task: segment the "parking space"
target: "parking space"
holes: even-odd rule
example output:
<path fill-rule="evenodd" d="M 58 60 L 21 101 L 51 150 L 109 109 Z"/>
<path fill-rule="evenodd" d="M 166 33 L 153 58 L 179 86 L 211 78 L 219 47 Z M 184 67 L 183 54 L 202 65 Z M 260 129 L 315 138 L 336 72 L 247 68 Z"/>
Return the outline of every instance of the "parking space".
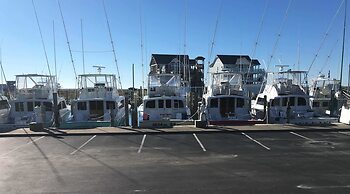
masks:
<path fill-rule="evenodd" d="M 150 193 L 202 193 L 263 192 L 267 193 L 276 192 L 292 192 L 309 191 L 325 193 L 333 192 L 338 193 L 348 193 L 350 188 L 350 136 L 345 132 L 305 132 L 286 131 L 282 132 L 251 132 L 164 134 L 102 135 L 51 137 L 22 137 L 0 138 L 0 168 L 2 172 L 0 179 L 0 192 L 104 192 L 112 192 L 117 190 L 122 193 L 133 193 L 137 192 Z M 20 180 L 20 185 L 16 184 Z"/>

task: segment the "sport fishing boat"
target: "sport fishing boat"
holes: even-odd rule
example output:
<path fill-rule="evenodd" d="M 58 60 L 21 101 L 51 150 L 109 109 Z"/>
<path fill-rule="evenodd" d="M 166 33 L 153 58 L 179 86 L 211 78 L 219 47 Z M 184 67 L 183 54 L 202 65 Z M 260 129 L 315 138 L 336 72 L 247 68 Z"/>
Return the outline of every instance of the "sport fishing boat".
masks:
<path fill-rule="evenodd" d="M 124 120 L 125 114 L 124 102 L 125 100 L 124 96 L 120 96 L 117 89 L 116 78 L 115 74 L 102 74 L 100 67 L 97 74 L 83 74 L 78 76 L 78 98 L 72 101 L 71 106 L 71 117 L 67 123 L 65 123 L 64 127 L 80 128 L 87 127 L 108 126 L 112 125 L 116 126 L 122 124 Z"/>
<path fill-rule="evenodd" d="M 314 79 L 310 88 L 310 104 L 316 116 L 337 116 L 341 113 L 339 111 L 343 103 L 344 99 L 341 99 L 340 90 L 340 80 L 332 79 L 329 77 L 331 76 L 325 77 L 325 75 L 319 75 L 315 80 Z"/>
<path fill-rule="evenodd" d="M 242 74 L 235 73 L 229 72 L 220 72 L 216 73 L 210 73 L 210 83 L 205 94 L 203 96 L 203 100 L 200 104 L 199 110 L 200 120 L 209 122 L 209 124 L 218 125 L 224 124 L 225 125 L 236 124 L 234 125 L 247 124 L 256 124 L 251 120 L 250 109 L 250 100 L 244 90 L 242 86 Z"/>
<path fill-rule="evenodd" d="M 257 95 L 256 99 L 252 101 L 252 113 L 256 119 L 268 119 L 268 123 L 300 123 L 308 121 L 306 120 L 312 121 L 310 119 L 314 117 L 314 112 L 313 112 L 309 103 L 310 96 L 306 92 L 303 87 L 303 81 L 306 80 L 306 71 L 293 71 L 290 69 L 286 71 L 283 70 L 283 68 L 288 66 L 280 66 L 280 72 L 272 72 L 267 74 L 267 79 L 265 87 L 263 91 Z"/>
<path fill-rule="evenodd" d="M 42 122 L 47 126 L 51 126 L 54 120 L 53 99 L 53 94 L 54 88 L 58 86 L 55 81 L 55 76 L 44 75 L 36 74 L 26 74 L 22 75 L 16 75 L 16 90 L 13 97 L 10 101 L 11 108 L 9 118 L 9 123 L 17 125 L 28 125 L 32 122 L 37 121 L 39 114 L 41 115 Z M 58 97 L 57 100 L 60 118 L 61 122 L 67 119 L 70 111 L 67 107 L 65 99 L 62 97 Z M 41 112 L 35 112 L 39 110 Z"/>
<path fill-rule="evenodd" d="M 186 87 L 182 87 L 181 84 L 180 75 L 174 74 L 164 74 L 149 74 L 148 79 L 148 95 L 144 97 L 143 102 L 138 108 L 139 116 L 140 123 L 151 122 L 155 125 L 162 125 L 158 123 L 164 121 L 176 120 L 179 121 L 188 119 L 190 115 L 190 111 L 186 104 Z"/>

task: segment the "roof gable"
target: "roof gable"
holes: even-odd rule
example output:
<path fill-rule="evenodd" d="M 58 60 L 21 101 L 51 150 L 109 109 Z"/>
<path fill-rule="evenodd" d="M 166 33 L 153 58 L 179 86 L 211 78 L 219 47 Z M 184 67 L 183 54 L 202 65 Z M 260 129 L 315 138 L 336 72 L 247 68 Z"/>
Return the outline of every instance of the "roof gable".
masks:
<path fill-rule="evenodd" d="M 155 64 L 168 64 L 174 61 L 174 59 L 180 60 L 181 62 L 186 60 L 187 61 L 189 60 L 189 56 L 187 55 L 180 55 L 164 54 L 152 54 L 152 58 L 151 63 L 150 65 Z"/>

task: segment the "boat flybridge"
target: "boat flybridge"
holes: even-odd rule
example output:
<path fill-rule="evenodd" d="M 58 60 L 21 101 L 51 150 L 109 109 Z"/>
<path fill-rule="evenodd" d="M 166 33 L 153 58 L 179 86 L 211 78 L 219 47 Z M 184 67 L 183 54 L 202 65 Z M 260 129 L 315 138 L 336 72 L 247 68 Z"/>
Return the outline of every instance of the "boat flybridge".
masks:
<path fill-rule="evenodd" d="M 340 80 L 335 79 L 331 79 L 329 76 L 327 77 L 324 75 L 319 75 L 315 80 L 314 79 L 310 88 L 310 104 L 315 113 L 315 115 L 320 116 L 336 116 L 340 114 L 339 110 L 340 110 L 341 106 L 345 100 L 346 99 L 342 99 L 340 93 L 341 93 L 340 88 Z"/>
<path fill-rule="evenodd" d="M 258 119 L 268 119 L 269 123 L 279 123 L 294 122 L 298 123 L 311 118 L 315 115 L 309 103 L 310 96 L 306 93 L 303 87 L 303 83 L 306 79 L 307 73 L 306 71 L 293 71 L 289 69 L 284 72 L 283 67 L 289 67 L 287 66 L 280 66 L 280 72 L 271 72 L 267 74 L 267 79 L 265 87 L 263 91 L 257 95 L 256 99 L 252 101 L 252 114 Z M 266 111 L 266 106 L 268 107 Z M 268 118 L 265 116 L 268 115 Z"/>
<path fill-rule="evenodd" d="M 96 126 L 119 125 L 123 123 L 123 120 L 125 116 L 125 112 L 124 103 L 125 99 L 124 96 L 120 96 L 118 93 L 116 81 L 116 76 L 113 74 L 104 74 L 100 72 L 100 67 L 97 74 L 82 74 L 78 76 L 78 98 L 72 101 L 71 107 L 72 111 L 72 116 L 68 123 L 78 125 L 75 127 Z M 114 122 L 113 124 L 110 122 Z"/>
<path fill-rule="evenodd" d="M 9 118 L 9 123 L 19 125 L 27 125 L 32 122 L 37 121 L 38 114 L 42 115 L 41 119 L 43 123 L 47 126 L 52 124 L 54 120 L 53 99 L 53 93 L 57 86 L 55 76 L 35 74 L 25 74 L 21 75 L 16 75 L 16 89 L 13 97 L 10 101 L 11 107 Z M 68 118 L 70 112 L 63 97 L 58 97 L 57 100 L 60 118 L 61 122 Z M 36 110 L 40 110 L 40 113 L 36 112 Z"/>
<path fill-rule="evenodd" d="M 242 75 L 238 73 L 226 72 L 220 72 L 216 73 L 210 73 L 210 83 L 205 94 L 203 95 L 203 99 L 200 105 L 199 110 L 200 120 L 209 122 L 209 124 L 246 124 L 250 121 L 251 117 L 250 112 L 250 100 L 244 90 L 242 86 Z"/>
<path fill-rule="evenodd" d="M 139 114 L 140 122 L 149 121 L 155 122 L 159 121 L 170 120 L 183 120 L 188 119 L 190 115 L 190 111 L 186 104 L 186 87 L 181 85 L 181 80 L 180 75 L 174 74 L 149 74 L 148 79 L 148 95 L 144 97 L 143 102 L 138 109 Z"/>

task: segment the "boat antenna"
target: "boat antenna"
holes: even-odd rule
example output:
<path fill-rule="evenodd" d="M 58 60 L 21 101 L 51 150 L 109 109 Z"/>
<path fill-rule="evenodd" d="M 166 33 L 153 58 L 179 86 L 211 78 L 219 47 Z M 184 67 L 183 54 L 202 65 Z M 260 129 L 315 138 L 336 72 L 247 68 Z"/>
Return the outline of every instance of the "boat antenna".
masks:
<path fill-rule="evenodd" d="M 50 77 L 50 79 L 52 79 L 52 76 L 49 63 L 48 57 L 44 41 L 40 25 L 37 12 L 34 2 L 34 0 L 32 0 L 32 4 L 35 15 L 36 20 L 38 28 L 40 35 L 42 45 L 46 61 L 46 63 Z M 56 89 L 53 86 L 53 81 L 55 80 L 51 80 L 51 82 L 53 89 Z"/>
<path fill-rule="evenodd" d="M 104 66 L 94 65 L 93 67 L 97 69 L 99 75 L 100 73 L 101 75 L 101 70 L 105 68 Z"/>
<path fill-rule="evenodd" d="M 139 11 L 140 19 L 139 17 L 140 27 L 140 37 L 141 35 L 140 39 L 141 59 L 142 77 L 142 90 L 141 92 L 142 98 L 143 100 L 144 94 L 145 81 L 144 78 L 144 53 L 143 36 L 143 30 L 142 13 L 142 4 L 141 0 L 139 2 Z"/>
<path fill-rule="evenodd" d="M 108 29 L 110 41 L 112 49 L 114 60 L 116 66 L 118 78 L 118 82 L 120 86 L 120 90 L 122 91 L 122 85 L 121 81 L 120 74 L 118 66 L 118 63 L 115 50 L 114 43 L 112 36 L 112 35 L 111 31 L 108 17 L 105 5 L 105 1 L 103 0 L 102 1 L 104 12 L 105 17 Z"/>
<path fill-rule="evenodd" d="M 341 64 L 340 77 L 340 89 L 342 92 L 342 75 L 343 71 L 344 55 L 345 45 L 346 31 L 346 27 L 347 11 L 347 0 L 345 0 L 345 9 L 344 18 L 343 29 L 342 46 Z"/>
<path fill-rule="evenodd" d="M 82 46 L 81 44 L 82 48 L 82 56 L 83 70 L 83 74 L 85 74 L 85 58 L 84 53 L 85 55 L 84 47 L 84 43 L 83 28 L 83 21 L 82 19 L 80 20 L 81 26 L 81 42 Z"/>
<path fill-rule="evenodd" d="M 325 34 L 324 35 L 320 45 L 316 52 L 316 54 L 315 54 L 313 59 L 307 71 L 306 75 L 308 75 L 318 56 L 320 51 L 321 50 L 323 46 L 325 41 L 329 35 L 329 33 L 333 25 L 336 18 L 337 17 L 344 2 L 344 0 L 340 3 L 340 4 L 336 12 L 328 26 L 328 27 Z"/>
<path fill-rule="evenodd" d="M 205 85 L 208 85 L 209 79 L 208 80 L 209 73 L 209 69 L 211 61 L 213 49 L 215 44 L 216 37 L 219 21 L 221 15 L 223 4 L 223 0 L 221 0 L 220 3 L 219 9 L 215 24 L 213 36 L 210 44 L 209 52 L 208 65 L 206 73 L 207 74 L 206 79 L 207 84 Z"/>
<path fill-rule="evenodd" d="M 247 82 L 248 76 L 250 72 L 253 60 L 255 57 L 257 47 L 259 43 L 261 34 L 265 20 L 266 13 L 269 5 L 270 0 L 266 0 L 265 5 L 261 19 L 261 20 L 258 33 L 257 34 L 256 41 L 255 41 L 252 53 L 251 58 L 248 69 L 247 76 L 245 80 L 245 82 Z"/>
<path fill-rule="evenodd" d="M 60 0 L 57 0 L 58 4 L 61 17 L 65 33 L 66 40 L 70 55 L 71 62 L 72 64 L 75 77 L 76 81 L 77 79 L 77 75 L 75 65 L 73 58 L 72 52 L 69 40 L 67 31 L 65 23 L 64 18 L 61 7 Z"/>

